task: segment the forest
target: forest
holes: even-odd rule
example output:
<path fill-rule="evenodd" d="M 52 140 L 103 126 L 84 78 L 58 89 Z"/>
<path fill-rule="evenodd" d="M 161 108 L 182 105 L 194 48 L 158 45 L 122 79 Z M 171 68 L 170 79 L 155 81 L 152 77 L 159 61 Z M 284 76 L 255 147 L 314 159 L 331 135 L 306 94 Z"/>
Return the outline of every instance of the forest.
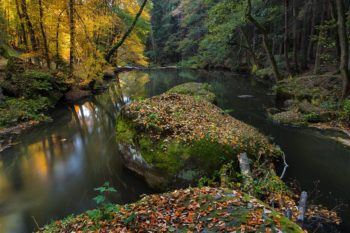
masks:
<path fill-rule="evenodd" d="M 348 167 L 350 151 L 350 0 L 60 0 L 0 0 L 0 232 L 259 232 L 350 232 L 350 223 Z"/>

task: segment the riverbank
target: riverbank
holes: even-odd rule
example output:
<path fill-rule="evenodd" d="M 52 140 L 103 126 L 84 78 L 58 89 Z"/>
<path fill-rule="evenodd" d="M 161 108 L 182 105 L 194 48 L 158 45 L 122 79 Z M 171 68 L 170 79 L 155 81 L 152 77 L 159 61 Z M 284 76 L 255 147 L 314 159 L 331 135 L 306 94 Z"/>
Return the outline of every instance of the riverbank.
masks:
<path fill-rule="evenodd" d="M 332 130 L 344 133 L 345 138 L 350 136 L 350 100 L 348 99 L 341 100 L 341 96 L 342 81 L 339 75 L 326 74 L 324 75 L 314 75 L 289 78 L 278 82 L 274 89 L 276 92 L 277 100 L 281 103 L 278 109 L 270 109 L 269 113 L 269 117 L 274 123 L 296 126 L 306 126 L 323 130 Z"/>
<path fill-rule="evenodd" d="M 88 98 L 106 89 L 108 85 L 108 80 L 114 79 L 116 75 L 112 69 L 107 69 L 99 79 L 83 80 L 78 77 L 70 78 L 65 70 L 49 70 L 17 57 L 9 57 L 8 59 L 0 58 L 0 152 L 10 147 L 17 135 L 30 128 L 43 122 L 51 121 L 49 113 L 60 102 L 64 102 L 73 103 L 83 99 Z"/>
<path fill-rule="evenodd" d="M 95 215 L 91 211 L 75 217 L 69 217 L 63 220 L 56 221 L 39 231 L 45 233 L 90 231 L 109 232 L 149 232 L 200 232 L 204 231 L 217 232 L 251 231 L 255 232 L 259 231 L 264 232 L 276 231 L 291 232 L 295 233 L 304 231 L 296 224 L 284 217 L 282 213 L 272 209 L 256 199 L 249 195 L 241 192 L 227 189 L 203 187 L 204 188 L 192 188 L 174 191 L 169 193 L 147 196 L 135 203 L 122 206 L 115 206 L 115 211 L 108 211 L 101 209 Z M 102 210 L 105 215 L 106 219 L 101 216 Z"/>

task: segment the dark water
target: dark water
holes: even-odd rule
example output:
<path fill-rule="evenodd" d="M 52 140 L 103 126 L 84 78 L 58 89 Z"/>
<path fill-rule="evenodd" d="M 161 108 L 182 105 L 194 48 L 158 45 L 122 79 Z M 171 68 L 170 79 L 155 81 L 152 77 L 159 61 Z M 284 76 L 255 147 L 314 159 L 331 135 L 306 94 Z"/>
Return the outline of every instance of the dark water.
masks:
<path fill-rule="evenodd" d="M 266 121 L 265 108 L 275 106 L 275 98 L 269 94 L 269 88 L 261 85 L 246 77 L 223 72 L 206 72 L 175 70 L 164 70 L 148 72 L 129 72 L 121 75 L 121 82 L 123 98 L 118 95 L 121 91 L 116 83 L 112 83 L 108 91 L 80 104 L 64 106 L 53 112 L 54 121 L 37 127 L 19 137 L 19 144 L 0 154 L 0 232 L 29 232 L 36 229 L 33 218 L 41 225 L 73 213 L 80 213 L 95 206 L 92 199 L 96 194 L 93 190 L 108 180 L 119 192 L 110 199 L 118 203 L 125 203 L 137 200 L 140 194 L 152 192 L 140 178 L 123 168 L 115 141 L 114 130 L 116 116 L 121 104 L 138 98 L 160 94 L 174 86 L 188 81 L 205 82 L 212 84 L 218 97 L 218 105 L 224 109 L 232 109 L 233 116 L 256 127 L 274 139 L 286 153 L 290 167 L 286 179 L 296 179 L 303 190 L 312 191 L 317 181 L 322 195 L 314 200 L 333 208 L 340 202 L 350 203 L 350 150 L 328 138 L 317 130 L 298 129 L 273 125 Z M 342 217 L 346 221 L 342 226 L 342 232 L 350 232 L 350 212 L 348 207 L 343 207 Z M 237 98 L 241 95 L 253 95 L 253 98 Z"/>

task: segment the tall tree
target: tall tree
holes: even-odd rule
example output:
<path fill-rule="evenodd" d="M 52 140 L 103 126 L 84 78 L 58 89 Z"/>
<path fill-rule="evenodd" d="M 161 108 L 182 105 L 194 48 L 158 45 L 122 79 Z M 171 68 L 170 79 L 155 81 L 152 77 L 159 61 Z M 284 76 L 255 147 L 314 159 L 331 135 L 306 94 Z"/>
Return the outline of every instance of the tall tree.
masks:
<path fill-rule="evenodd" d="M 70 37 L 70 49 L 69 68 L 69 73 L 70 77 L 73 77 L 74 68 L 75 52 L 75 19 L 74 15 L 75 11 L 75 0 L 69 0 L 69 19 Z"/>
<path fill-rule="evenodd" d="M 348 35 L 346 27 L 346 20 L 344 6 L 344 1 L 342 0 L 336 0 L 336 4 L 338 17 L 338 31 L 341 50 L 340 63 L 340 71 L 343 78 L 343 88 L 342 97 L 345 98 L 349 95 L 350 89 L 350 75 L 348 67 L 349 57 L 349 52 Z"/>
<path fill-rule="evenodd" d="M 281 80 L 282 77 L 280 73 L 278 68 L 277 63 L 272 52 L 272 49 L 269 41 L 268 34 L 268 33 L 265 27 L 258 22 L 252 15 L 252 7 L 251 0 L 247 0 L 246 17 L 251 23 L 259 29 L 262 34 L 263 38 L 263 43 L 266 54 L 269 60 L 272 67 L 275 79 L 276 82 L 280 80 Z"/>
<path fill-rule="evenodd" d="M 293 18 L 293 62 L 296 70 L 300 69 L 299 68 L 298 59 L 298 35 L 297 30 L 299 25 L 298 24 L 297 11 L 296 0 L 292 0 L 292 4 Z"/>
<path fill-rule="evenodd" d="M 28 13 L 26 0 L 21 0 L 21 7 L 24 18 L 26 22 L 27 27 L 29 34 L 30 39 L 33 51 L 37 51 L 38 50 L 38 46 L 37 41 L 35 35 L 35 33 L 32 22 L 31 21 Z"/>
<path fill-rule="evenodd" d="M 44 13 L 42 4 L 42 0 L 38 0 L 40 21 L 39 22 L 41 32 L 44 48 L 45 59 L 46 59 L 48 69 L 50 69 L 51 63 L 50 59 L 48 43 L 46 33 L 44 27 Z"/>
<path fill-rule="evenodd" d="M 29 50 L 28 42 L 27 40 L 27 36 L 24 23 L 25 20 L 23 14 L 21 12 L 20 7 L 19 0 L 17 0 L 15 1 L 17 14 L 18 16 L 20 21 L 20 25 L 22 34 L 22 40 L 25 46 L 26 50 Z"/>
<path fill-rule="evenodd" d="M 284 49 L 285 65 L 286 69 L 289 74 L 291 73 L 290 67 L 289 54 L 288 55 L 289 51 L 289 11 L 288 13 L 289 0 L 284 0 L 284 16 L 285 14 L 284 21 L 284 25 L 285 29 L 284 36 Z"/>
<path fill-rule="evenodd" d="M 132 23 L 129 28 L 125 33 L 118 43 L 115 44 L 109 51 L 106 56 L 106 60 L 107 62 L 111 62 L 111 59 L 114 53 L 116 53 L 119 48 L 123 45 L 125 41 L 129 36 L 133 30 L 136 24 L 144 9 L 148 1 L 149 0 L 144 0 Z"/>

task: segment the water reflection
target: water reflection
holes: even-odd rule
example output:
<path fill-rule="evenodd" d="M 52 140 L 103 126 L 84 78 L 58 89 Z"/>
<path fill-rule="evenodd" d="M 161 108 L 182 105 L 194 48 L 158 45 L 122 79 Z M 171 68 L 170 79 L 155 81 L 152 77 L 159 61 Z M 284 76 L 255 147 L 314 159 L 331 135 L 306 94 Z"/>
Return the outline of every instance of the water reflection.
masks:
<path fill-rule="evenodd" d="M 0 159 L 0 232 L 29 232 L 35 229 L 34 218 L 41 226 L 52 219 L 60 218 L 72 213 L 78 213 L 94 206 L 92 199 L 95 194 L 92 189 L 108 181 L 118 190 L 117 194 L 110 198 L 119 203 L 123 203 L 137 200 L 140 194 L 151 192 L 140 178 L 128 171 L 122 166 L 115 141 L 114 131 L 116 115 L 124 100 L 120 98 L 120 86 L 115 82 L 104 94 L 97 96 L 86 102 L 65 107 L 53 112 L 54 122 L 34 129 L 19 138 L 20 144 L 2 153 Z"/>

